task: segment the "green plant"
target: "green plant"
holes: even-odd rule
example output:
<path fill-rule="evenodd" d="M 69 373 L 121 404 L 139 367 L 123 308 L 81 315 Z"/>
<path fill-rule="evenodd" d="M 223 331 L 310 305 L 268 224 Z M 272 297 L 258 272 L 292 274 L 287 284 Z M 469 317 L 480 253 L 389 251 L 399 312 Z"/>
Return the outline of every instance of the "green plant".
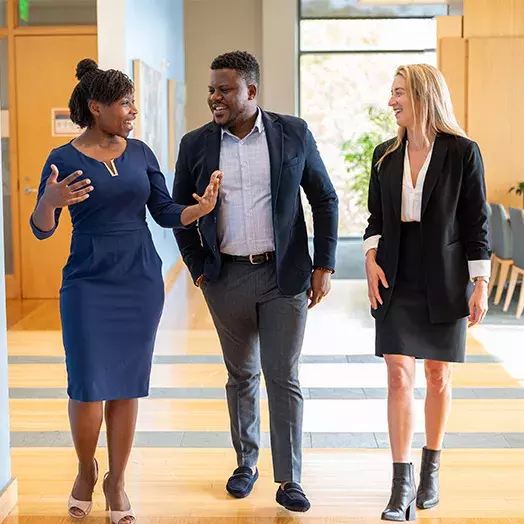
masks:
<path fill-rule="evenodd" d="M 397 126 L 392 112 L 383 110 L 373 106 L 366 107 L 370 126 L 369 130 L 365 132 L 355 139 L 344 142 L 341 149 L 344 156 L 344 161 L 346 165 L 346 170 L 349 175 L 347 189 L 356 196 L 356 202 L 358 207 L 364 210 L 367 208 L 367 199 L 371 167 L 373 152 L 376 146 L 387 139 L 391 138 L 396 135 Z"/>
<path fill-rule="evenodd" d="M 510 194 L 511 192 L 515 191 L 516 195 L 522 196 L 523 200 L 523 209 L 524 207 L 524 182 L 520 182 L 517 186 L 514 186 L 509 189 Z"/>

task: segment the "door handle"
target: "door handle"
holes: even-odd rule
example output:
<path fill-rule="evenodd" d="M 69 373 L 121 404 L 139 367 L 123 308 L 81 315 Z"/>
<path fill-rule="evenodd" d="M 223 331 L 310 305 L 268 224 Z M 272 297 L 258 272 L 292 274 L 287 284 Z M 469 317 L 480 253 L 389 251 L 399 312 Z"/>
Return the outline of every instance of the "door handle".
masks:
<path fill-rule="evenodd" d="M 32 188 L 28 186 L 27 185 L 24 189 L 24 193 L 27 195 L 28 195 L 39 192 L 37 188 Z"/>

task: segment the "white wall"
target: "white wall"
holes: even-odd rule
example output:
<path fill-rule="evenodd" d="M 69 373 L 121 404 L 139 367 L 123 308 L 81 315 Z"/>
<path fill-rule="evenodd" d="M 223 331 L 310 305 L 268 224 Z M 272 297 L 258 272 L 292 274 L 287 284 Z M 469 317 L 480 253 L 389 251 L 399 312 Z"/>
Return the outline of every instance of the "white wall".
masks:
<path fill-rule="evenodd" d="M 298 106 L 298 13 L 296 0 L 264 0 L 262 14 L 262 34 L 261 89 L 264 107 L 269 110 L 285 114 L 297 114 Z"/>
<path fill-rule="evenodd" d="M 133 78 L 133 59 L 140 59 L 157 70 L 163 72 L 165 79 L 163 103 L 160 111 L 166 115 L 164 134 L 165 139 L 159 160 L 166 178 L 168 189 L 172 188 L 174 173 L 168 169 L 168 157 L 167 78 L 173 78 L 181 82 L 185 82 L 184 27 L 184 12 L 183 0 L 98 0 L 98 46 L 100 67 L 104 69 L 112 68 L 121 70 Z M 163 261 L 164 276 L 180 256 L 171 230 L 163 229 L 156 225 L 148 216 L 148 220 L 156 248 Z"/>
<path fill-rule="evenodd" d="M 250 52 L 260 60 L 262 51 L 261 44 L 261 36 L 262 0 L 184 0 L 184 24 L 186 59 L 186 76 L 188 89 L 187 106 L 187 121 L 189 130 L 197 128 L 209 121 L 211 117 L 206 101 L 207 97 L 209 77 L 209 67 L 213 59 L 220 54 L 234 50 L 240 50 Z"/>
<path fill-rule="evenodd" d="M 236 50 L 248 51 L 258 59 L 261 65 L 261 87 L 259 101 L 265 109 L 288 114 L 296 114 L 297 102 L 297 0 L 291 0 L 210 0 L 185 0 L 184 4 L 186 64 L 186 77 L 188 89 L 188 100 L 187 111 L 188 129 L 194 129 L 210 121 L 210 113 L 206 103 L 210 64 L 215 57 L 225 52 Z"/>

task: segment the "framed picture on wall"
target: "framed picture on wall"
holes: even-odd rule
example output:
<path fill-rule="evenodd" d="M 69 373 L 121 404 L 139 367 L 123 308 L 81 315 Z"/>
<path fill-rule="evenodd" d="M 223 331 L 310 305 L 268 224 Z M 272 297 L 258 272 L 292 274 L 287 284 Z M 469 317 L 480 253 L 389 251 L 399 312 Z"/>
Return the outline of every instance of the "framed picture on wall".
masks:
<path fill-rule="evenodd" d="M 169 169 L 173 171 L 175 170 L 176 163 L 180 141 L 186 132 L 186 87 L 184 83 L 178 82 L 173 79 L 168 79 L 168 115 L 169 123 L 168 127 L 169 133 L 168 141 L 169 147 Z"/>
<path fill-rule="evenodd" d="M 139 112 L 135 124 L 135 130 L 134 137 L 143 141 L 152 149 L 161 164 L 163 158 L 165 138 L 165 116 L 163 108 L 165 107 L 165 95 L 163 75 L 162 73 L 151 67 L 142 60 L 137 59 L 133 61 L 133 72 L 135 88 L 135 96 L 138 106 Z"/>

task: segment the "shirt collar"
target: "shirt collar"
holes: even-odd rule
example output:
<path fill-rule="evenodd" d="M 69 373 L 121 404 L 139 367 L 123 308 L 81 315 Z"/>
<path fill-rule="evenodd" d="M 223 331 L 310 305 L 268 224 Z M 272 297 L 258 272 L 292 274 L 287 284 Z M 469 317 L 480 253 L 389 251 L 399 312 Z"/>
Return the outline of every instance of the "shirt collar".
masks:
<path fill-rule="evenodd" d="M 264 127 L 262 114 L 262 110 L 258 107 L 257 108 L 258 114 L 253 128 L 250 133 L 246 137 L 246 138 L 252 134 L 256 132 L 261 133 L 264 131 Z M 238 137 L 234 136 L 227 128 L 223 127 L 221 129 L 221 137 L 223 140 L 224 135 L 228 135 L 238 140 Z"/>

